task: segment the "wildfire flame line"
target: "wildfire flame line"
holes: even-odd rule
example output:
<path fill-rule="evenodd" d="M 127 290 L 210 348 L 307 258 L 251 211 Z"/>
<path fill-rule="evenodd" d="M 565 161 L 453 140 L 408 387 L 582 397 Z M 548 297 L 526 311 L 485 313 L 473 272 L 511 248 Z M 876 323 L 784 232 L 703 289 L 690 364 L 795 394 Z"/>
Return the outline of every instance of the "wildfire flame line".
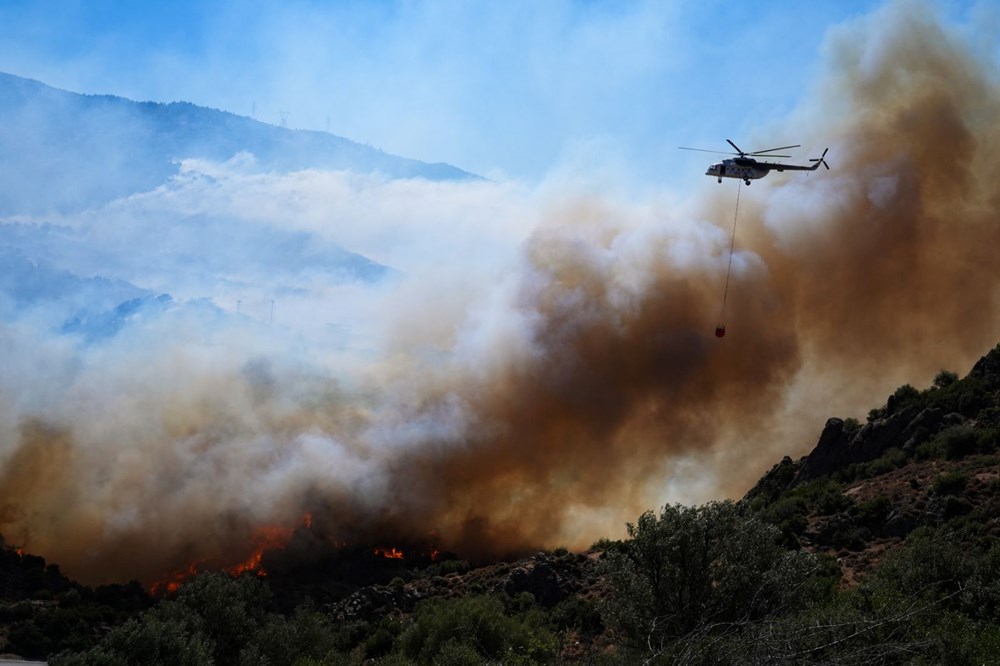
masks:
<path fill-rule="evenodd" d="M 260 578 L 268 575 L 262 564 L 263 556 L 266 551 L 282 549 L 287 545 L 295 531 L 295 528 L 276 526 L 263 526 L 255 530 L 250 540 L 253 545 L 253 552 L 248 558 L 235 564 L 227 566 L 210 566 L 208 561 L 204 560 L 193 562 L 184 570 L 167 575 L 151 585 L 150 593 L 155 596 L 174 593 L 189 579 L 201 572 L 214 569 L 220 569 L 235 578 L 247 573 L 253 573 Z M 311 529 L 312 519 L 311 513 L 305 513 L 300 525 L 307 529 Z"/>
<path fill-rule="evenodd" d="M 252 552 L 247 558 L 234 564 L 222 565 L 207 559 L 195 561 L 182 570 L 171 573 L 152 584 L 149 589 L 153 596 L 176 593 L 187 580 L 204 571 L 221 570 L 234 577 L 252 573 L 259 577 L 265 577 L 269 574 L 263 565 L 263 559 L 265 552 L 285 549 L 297 530 L 312 530 L 312 514 L 306 512 L 296 527 L 264 526 L 255 529 L 249 540 L 252 546 Z M 403 549 L 394 547 L 374 547 L 372 551 L 375 556 L 393 560 L 404 560 L 408 557 Z M 420 551 L 420 557 L 429 557 L 431 561 L 437 561 L 441 553 L 437 548 L 432 546 L 429 551 Z M 334 547 L 347 548 L 351 545 L 346 542 L 328 541 Z"/>

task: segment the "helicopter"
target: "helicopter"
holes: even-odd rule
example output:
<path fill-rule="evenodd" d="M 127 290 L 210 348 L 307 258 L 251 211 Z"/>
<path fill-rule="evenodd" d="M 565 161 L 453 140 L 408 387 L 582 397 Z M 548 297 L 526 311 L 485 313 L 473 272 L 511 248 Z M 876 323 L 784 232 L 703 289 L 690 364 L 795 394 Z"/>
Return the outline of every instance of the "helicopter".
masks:
<path fill-rule="evenodd" d="M 768 158 L 786 158 L 791 156 L 774 154 L 774 151 L 800 147 L 800 144 L 786 146 L 751 152 L 742 151 L 731 139 L 726 140 L 735 149 L 736 153 L 731 153 L 693 148 L 679 147 L 680 149 L 723 154 L 732 154 L 737 156 L 709 166 L 705 174 L 717 177 L 720 184 L 724 178 L 731 178 L 742 179 L 746 185 L 751 185 L 751 180 L 762 178 L 772 171 L 812 171 L 817 169 L 820 164 L 829 169 L 829 165 L 824 161 L 828 148 L 824 150 L 820 158 L 811 158 L 812 166 L 785 164 L 774 162 L 758 161 L 755 157 Z"/>

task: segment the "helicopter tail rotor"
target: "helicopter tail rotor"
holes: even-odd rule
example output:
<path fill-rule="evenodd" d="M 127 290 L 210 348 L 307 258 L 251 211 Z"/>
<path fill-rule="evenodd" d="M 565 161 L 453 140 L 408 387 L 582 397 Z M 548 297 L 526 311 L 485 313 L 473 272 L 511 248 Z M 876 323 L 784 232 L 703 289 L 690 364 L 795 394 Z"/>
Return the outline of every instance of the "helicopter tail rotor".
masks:
<path fill-rule="evenodd" d="M 823 152 L 820 158 L 811 158 L 810 161 L 815 163 L 811 169 L 817 169 L 821 163 L 827 170 L 831 169 L 825 160 L 825 156 L 829 150 L 827 147 Z"/>

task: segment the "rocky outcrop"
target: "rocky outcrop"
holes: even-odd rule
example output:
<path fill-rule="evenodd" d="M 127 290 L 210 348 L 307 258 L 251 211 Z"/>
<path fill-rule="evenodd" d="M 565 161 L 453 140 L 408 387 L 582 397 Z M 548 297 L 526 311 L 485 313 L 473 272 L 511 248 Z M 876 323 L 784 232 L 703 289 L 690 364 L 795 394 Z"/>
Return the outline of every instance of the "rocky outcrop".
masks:
<path fill-rule="evenodd" d="M 968 375 L 983 380 L 984 386 L 987 390 L 995 391 L 1000 390 L 1000 343 L 997 346 L 978 361 Z"/>
<path fill-rule="evenodd" d="M 891 448 L 899 448 L 909 453 L 918 445 L 947 427 L 960 424 L 965 420 L 961 415 L 952 413 L 948 414 L 937 408 L 928 408 L 918 411 L 915 407 L 906 406 L 886 417 L 874 420 L 852 433 L 846 431 L 844 420 L 834 417 L 827 421 L 816 447 L 802 462 L 801 467 L 790 485 L 794 487 L 817 478 L 830 475 L 850 465 L 869 462 L 878 458 Z"/>
<path fill-rule="evenodd" d="M 785 456 L 780 462 L 772 467 L 755 485 L 744 497 L 744 501 L 751 502 L 758 499 L 768 502 L 774 501 L 777 497 L 789 487 L 802 465 L 804 458 L 794 462 L 789 456 Z"/>

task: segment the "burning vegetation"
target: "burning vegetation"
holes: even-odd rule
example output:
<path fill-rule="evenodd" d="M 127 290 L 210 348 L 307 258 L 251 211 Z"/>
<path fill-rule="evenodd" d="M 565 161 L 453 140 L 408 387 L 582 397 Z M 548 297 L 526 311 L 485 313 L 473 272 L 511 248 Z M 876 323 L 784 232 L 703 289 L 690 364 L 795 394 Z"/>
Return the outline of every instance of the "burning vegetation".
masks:
<path fill-rule="evenodd" d="M 175 594 L 188 580 L 203 572 L 221 571 L 235 578 L 246 575 L 267 579 L 275 568 L 282 575 L 296 575 L 299 569 L 311 570 L 333 561 L 338 561 L 356 569 L 373 569 L 372 575 L 363 575 L 362 579 L 379 579 L 384 571 L 393 571 L 398 567 L 378 564 L 385 561 L 397 562 L 399 566 L 422 566 L 455 556 L 442 553 L 432 542 L 414 543 L 403 546 L 368 546 L 361 544 L 352 544 L 339 538 L 325 537 L 314 529 L 312 513 L 308 511 L 294 527 L 266 526 L 255 528 L 249 539 L 249 555 L 234 563 L 200 560 L 155 581 L 149 587 L 150 594 L 156 597 Z"/>

